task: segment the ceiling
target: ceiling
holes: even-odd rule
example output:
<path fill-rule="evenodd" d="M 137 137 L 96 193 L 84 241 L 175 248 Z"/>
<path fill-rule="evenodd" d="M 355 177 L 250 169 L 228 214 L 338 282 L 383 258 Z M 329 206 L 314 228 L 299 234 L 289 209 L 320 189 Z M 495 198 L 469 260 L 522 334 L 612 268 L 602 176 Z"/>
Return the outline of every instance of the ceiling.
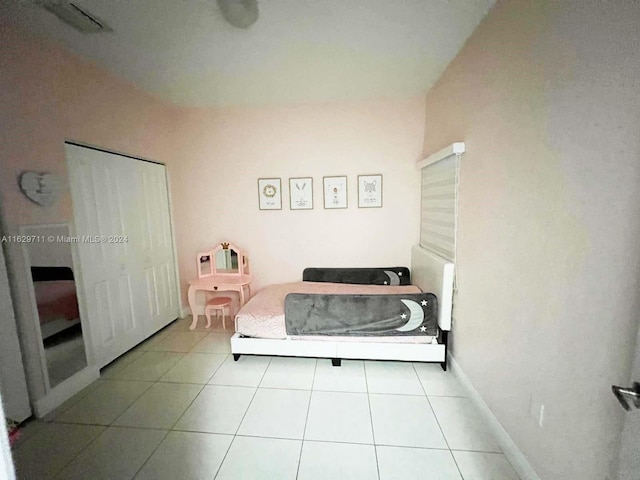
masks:
<path fill-rule="evenodd" d="M 76 4 L 102 19 L 114 30 L 110 33 L 81 34 L 35 4 L 35 0 L 0 0 L 0 16 L 38 36 L 56 41 L 80 56 L 90 60 L 158 97 L 181 106 L 205 106 L 283 104 L 412 96 L 422 94 L 434 83 L 496 0 L 263 0 L 259 1 L 260 17 L 248 30 L 234 28 L 224 21 L 215 0 L 75 0 Z"/>

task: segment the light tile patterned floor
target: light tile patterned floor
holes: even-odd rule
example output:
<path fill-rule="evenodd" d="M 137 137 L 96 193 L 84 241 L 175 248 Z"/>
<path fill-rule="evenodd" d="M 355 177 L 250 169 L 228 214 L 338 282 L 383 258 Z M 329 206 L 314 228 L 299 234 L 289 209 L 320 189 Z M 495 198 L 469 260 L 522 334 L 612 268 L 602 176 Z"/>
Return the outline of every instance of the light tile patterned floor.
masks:
<path fill-rule="evenodd" d="M 220 328 L 188 330 L 191 317 L 173 323 L 102 371 L 102 377 L 42 420 L 30 422 L 13 453 L 19 479 L 131 479 L 284 480 L 349 479 L 353 480 L 428 479 L 459 480 L 518 480 L 518 477 L 453 375 L 432 364 L 362 361 L 343 361 L 342 367 L 332 367 L 329 360 L 244 356 L 236 363 L 228 353 L 231 333 Z"/>

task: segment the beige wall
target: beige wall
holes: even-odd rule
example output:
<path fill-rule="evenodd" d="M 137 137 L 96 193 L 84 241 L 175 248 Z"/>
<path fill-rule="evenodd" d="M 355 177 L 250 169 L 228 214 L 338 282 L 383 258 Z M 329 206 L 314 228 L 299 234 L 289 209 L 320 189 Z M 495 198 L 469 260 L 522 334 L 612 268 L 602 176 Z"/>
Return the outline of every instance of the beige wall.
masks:
<path fill-rule="evenodd" d="M 249 253 L 255 288 L 273 283 L 300 280 L 303 268 L 309 266 L 333 266 L 410 265 L 410 245 L 417 243 L 419 226 L 419 176 L 414 164 L 421 155 L 424 127 L 424 97 L 398 101 L 382 101 L 352 104 L 306 105 L 294 107 L 183 111 L 179 118 L 179 157 L 169 168 L 172 186 L 182 288 L 184 294 L 187 280 L 196 276 L 195 254 L 223 240 L 228 240 Z M 357 174 L 382 173 L 384 186 L 383 209 L 361 209 L 357 208 Z M 322 175 L 348 175 L 348 210 L 323 210 Z M 289 209 L 288 177 L 313 176 L 314 210 L 294 211 Z M 281 177 L 283 188 L 283 209 L 279 211 L 259 211 L 257 181 L 258 177 Z"/>
<path fill-rule="evenodd" d="M 619 0 L 609 2 L 579 1 L 550 2 L 517 0 L 499 1 L 426 98 L 425 153 L 431 153 L 454 141 L 466 141 L 468 152 L 462 158 L 459 207 L 458 284 L 453 352 L 460 365 L 543 479 L 604 479 L 616 449 L 622 413 L 610 391 L 611 384 L 627 382 L 637 328 L 640 297 L 638 292 L 640 220 L 640 36 L 640 3 Z M 545 405 L 544 425 L 541 429 L 529 415 L 530 398 Z"/>
<path fill-rule="evenodd" d="M 160 102 L 133 86 L 90 64 L 84 62 L 55 46 L 37 41 L 0 23 L 2 38 L 0 58 L 2 85 L 0 89 L 0 169 L 0 195 L 5 233 L 16 236 L 20 224 L 48 224 L 72 221 L 70 191 L 66 190 L 57 204 L 51 207 L 41 207 L 27 199 L 18 189 L 18 177 L 23 170 L 57 173 L 66 183 L 67 177 L 64 147 L 65 139 L 74 140 L 167 163 L 173 156 L 173 145 L 170 134 L 173 130 L 174 112 L 172 108 Z M 36 399 L 43 397 L 44 389 L 36 340 L 37 323 L 34 319 L 26 287 L 27 277 L 21 247 L 16 244 L 8 244 L 7 266 L 17 295 L 16 307 L 31 398 Z"/>

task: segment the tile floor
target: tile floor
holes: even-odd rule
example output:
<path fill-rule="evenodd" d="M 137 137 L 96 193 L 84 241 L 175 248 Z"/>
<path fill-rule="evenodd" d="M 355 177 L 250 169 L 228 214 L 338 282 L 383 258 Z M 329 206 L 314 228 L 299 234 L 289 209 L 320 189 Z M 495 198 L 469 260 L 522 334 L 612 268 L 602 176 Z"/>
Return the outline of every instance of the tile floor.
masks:
<path fill-rule="evenodd" d="M 455 378 L 433 364 L 363 361 L 343 361 L 342 367 L 332 367 L 330 360 L 244 356 L 236 363 L 229 354 L 229 332 L 220 329 L 188 331 L 189 317 L 172 324 L 103 370 L 101 378 L 41 420 L 29 422 L 13 452 L 19 479 L 153 479 L 264 480 L 371 479 L 515 480 L 519 479 Z"/>

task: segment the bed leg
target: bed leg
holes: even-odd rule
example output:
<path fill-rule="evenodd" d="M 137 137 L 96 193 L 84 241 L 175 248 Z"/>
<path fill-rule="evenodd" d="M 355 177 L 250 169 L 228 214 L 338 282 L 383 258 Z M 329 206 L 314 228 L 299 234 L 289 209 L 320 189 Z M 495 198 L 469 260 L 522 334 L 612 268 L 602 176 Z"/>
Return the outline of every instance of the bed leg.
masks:
<path fill-rule="evenodd" d="M 332 363 L 332 366 L 336 367 L 340 367 L 341 365 L 341 359 L 339 358 L 333 358 L 331 359 Z"/>
<path fill-rule="evenodd" d="M 242 354 L 233 354 L 234 361 L 238 361 L 241 355 Z"/>
<path fill-rule="evenodd" d="M 441 368 L 445 371 L 447 371 L 447 364 L 448 342 L 448 331 L 441 331 L 441 343 L 443 343 L 445 347 L 444 357 L 444 361 L 440 363 Z"/>

